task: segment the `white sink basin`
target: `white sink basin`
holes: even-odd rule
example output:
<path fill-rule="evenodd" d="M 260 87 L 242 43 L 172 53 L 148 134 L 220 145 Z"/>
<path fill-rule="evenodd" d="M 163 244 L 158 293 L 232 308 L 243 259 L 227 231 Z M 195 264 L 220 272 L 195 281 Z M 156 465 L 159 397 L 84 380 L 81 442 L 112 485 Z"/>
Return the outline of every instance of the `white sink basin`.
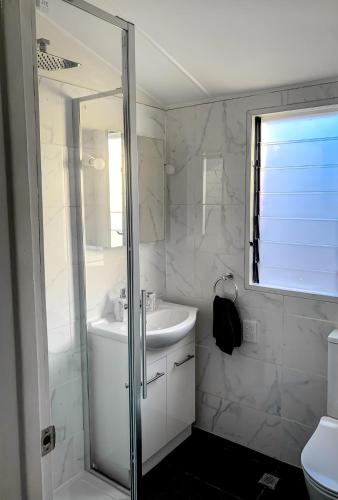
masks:
<path fill-rule="evenodd" d="M 182 339 L 191 331 L 196 322 L 197 308 L 160 301 L 157 309 L 153 312 L 147 312 L 147 326 L 146 337 L 148 349 L 161 349 L 176 343 Z M 109 318 L 103 318 L 88 324 L 88 331 L 91 333 L 110 337 L 122 342 L 127 342 L 128 327 L 126 322 L 118 322 L 109 320 Z"/>

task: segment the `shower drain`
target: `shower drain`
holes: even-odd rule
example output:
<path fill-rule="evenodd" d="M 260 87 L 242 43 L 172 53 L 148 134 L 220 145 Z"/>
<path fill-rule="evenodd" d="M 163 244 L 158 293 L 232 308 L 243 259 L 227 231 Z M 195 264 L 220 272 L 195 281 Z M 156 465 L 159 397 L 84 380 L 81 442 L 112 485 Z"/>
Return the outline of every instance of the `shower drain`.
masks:
<path fill-rule="evenodd" d="M 276 487 L 279 480 L 279 478 L 273 475 L 266 473 L 265 472 L 259 481 L 259 484 L 261 484 L 269 488 L 269 489 L 274 490 Z"/>

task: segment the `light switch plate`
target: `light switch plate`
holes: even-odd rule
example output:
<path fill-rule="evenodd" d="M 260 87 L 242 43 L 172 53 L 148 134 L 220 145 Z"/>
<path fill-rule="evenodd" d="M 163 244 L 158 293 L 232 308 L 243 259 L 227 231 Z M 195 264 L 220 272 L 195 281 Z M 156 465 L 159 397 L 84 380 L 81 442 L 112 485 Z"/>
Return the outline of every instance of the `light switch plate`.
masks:
<path fill-rule="evenodd" d="M 257 323 L 256 321 L 248 320 L 244 320 L 243 323 L 243 341 L 246 342 L 257 343 Z"/>

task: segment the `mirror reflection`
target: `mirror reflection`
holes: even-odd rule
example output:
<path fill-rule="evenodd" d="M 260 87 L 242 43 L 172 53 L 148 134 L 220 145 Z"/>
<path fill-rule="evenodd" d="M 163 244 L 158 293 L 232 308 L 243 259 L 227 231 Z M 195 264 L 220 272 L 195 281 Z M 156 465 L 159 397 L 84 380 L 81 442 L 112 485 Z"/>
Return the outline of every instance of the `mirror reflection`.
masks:
<path fill-rule="evenodd" d="M 125 181 L 122 120 L 115 116 L 114 129 L 107 127 L 107 110 L 102 114 L 102 104 L 104 100 L 98 99 L 82 103 L 80 113 L 80 135 L 82 154 L 82 180 L 85 234 L 86 245 L 90 248 L 109 248 L 120 247 L 126 245 L 125 215 L 123 207 L 125 206 Z M 163 140 L 144 136 L 137 136 L 139 174 L 140 242 L 145 243 L 159 241 L 164 239 L 164 149 Z M 89 120 L 93 123 L 94 116 L 96 128 L 87 127 Z"/>

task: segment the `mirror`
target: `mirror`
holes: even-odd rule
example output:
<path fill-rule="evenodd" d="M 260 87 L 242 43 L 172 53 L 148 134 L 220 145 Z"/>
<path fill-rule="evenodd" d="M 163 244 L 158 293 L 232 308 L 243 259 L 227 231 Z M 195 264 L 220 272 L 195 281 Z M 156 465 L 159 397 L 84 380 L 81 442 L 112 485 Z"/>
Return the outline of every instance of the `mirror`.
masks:
<path fill-rule="evenodd" d="M 123 213 L 125 189 L 123 138 L 121 132 L 86 128 L 81 128 L 82 157 L 82 183 L 85 236 L 87 248 L 113 248 L 125 245 L 125 214 Z M 140 242 L 144 243 L 164 240 L 164 147 L 163 140 L 138 135 L 137 141 L 139 170 L 140 226 Z"/>
<path fill-rule="evenodd" d="M 109 248 L 123 245 L 124 221 L 122 212 L 124 191 L 123 186 L 124 178 L 123 171 L 122 134 L 98 130 L 82 129 L 82 179 L 84 218 L 86 245 L 92 248 L 98 247 Z"/>

